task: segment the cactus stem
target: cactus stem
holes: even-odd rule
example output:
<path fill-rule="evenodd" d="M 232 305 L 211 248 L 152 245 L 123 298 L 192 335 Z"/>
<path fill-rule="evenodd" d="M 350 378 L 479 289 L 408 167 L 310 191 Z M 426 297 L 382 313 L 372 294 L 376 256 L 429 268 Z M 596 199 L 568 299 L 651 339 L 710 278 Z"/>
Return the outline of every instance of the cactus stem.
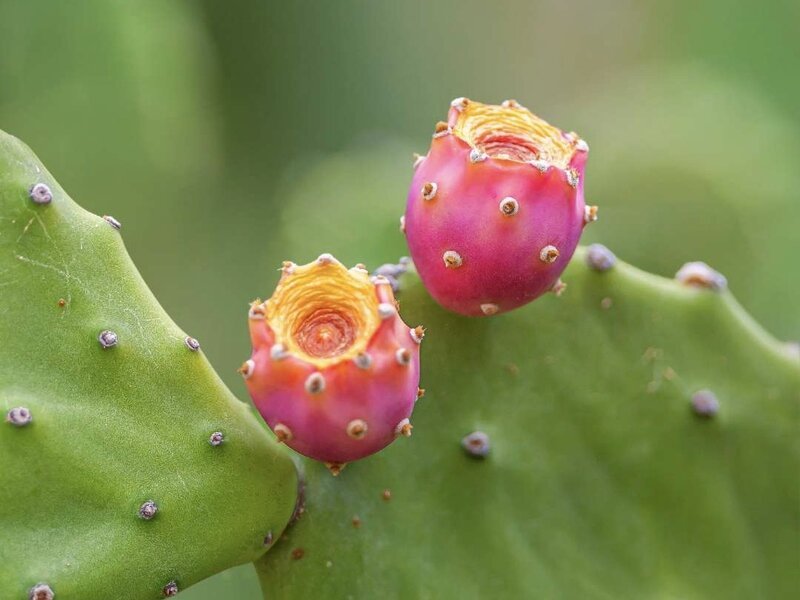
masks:
<path fill-rule="evenodd" d="M 496 314 L 499 310 L 499 305 L 492 303 L 485 303 L 480 305 L 481 310 L 485 315 L 490 316 Z"/>
<path fill-rule="evenodd" d="M 395 315 L 397 311 L 394 305 L 389 303 L 380 303 L 378 306 L 378 313 L 380 318 L 384 320 L 390 318 Z"/>
<path fill-rule="evenodd" d="M 337 477 L 346 466 L 347 463 L 335 462 L 325 462 L 325 466 L 334 477 Z"/>
<path fill-rule="evenodd" d="M 53 600 L 55 596 L 54 592 L 48 584 L 44 583 L 38 583 L 29 590 L 28 596 L 29 600 Z"/>
<path fill-rule="evenodd" d="M 412 158 L 413 156 L 413 169 L 416 170 L 419 166 L 427 157 L 427 155 L 421 155 L 417 153 L 413 153 Z"/>
<path fill-rule="evenodd" d="M 381 496 L 384 501 L 388 501 L 391 500 L 392 494 L 391 495 L 391 490 L 387 488 L 383 490 Z"/>
<path fill-rule="evenodd" d="M 455 109 L 459 111 L 465 110 L 469 103 L 469 99 L 462 97 L 458 97 L 451 101 L 450 106 Z"/>
<path fill-rule="evenodd" d="M 553 263 L 558 258 L 559 254 L 559 250 L 553 245 L 547 245 L 540 250 L 539 257 L 542 262 L 549 263 Z"/>
<path fill-rule="evenodd" d="M 490 448 L 490 441 L 488 435 L 481 431 L 475 431 L 462 438 L 461 445 L 468 455 L 478 458 L 484 458 L 489 454 Z"/>
<path fill-rule="evenodd" d="M 683 265 L 680 270 L 676 273 L 675 277 L 677 281 L 687 286 L 700 287 L 706 288 L 718 292 L 727 288 L 727 280 L 723 275 L 712 268 L 704 262 L 690 262 Z"/>
<path fill-rule="evenodd" d="M 308 376 L 305 382 L 305 387 L 306 391 L 310 394 L 319 394 L 323 392 L 325 388 L 325 380 L 323 375 L 319 372 L 315 372 Z"/>
<path fill-rule="evenodd" d="M 224 441 L 224 434 L 220 431 L 215 431 L 210 435 L 209 440 L 209 444 L 214 447 L 220 446 Z"/>
<path fill-rule="evenodd" d="M 551 166 L 550 162 L 540 159 L 529 160 L 529 164 L 534 167 L 538 170 L 543 174 L 547 172 Z"/>
<path fill-rule="evenodd" d="M 280 343 L 276 343 L 270 347 L 270 356 L 272 360 L 277 361 L 283 360 L 287 358 L 289 354 L 284 344 Z"/>
<path fill-rule="evenodd" d="M 519 211 L 519 205 L 518 201 L 514 198 L 509 196 L 501 200 L 499 204 L 499 209 L 501 213 L 505 216 L 510 217 L 516 215 Z"/>
<path fill-rule="evenodd" d="M 399 227 L 401 232 L 405 234 L 406 230 L 405 221 L 405 215 L 401 215 L 399 221 Z"/>
<path fill-rule="evenodd" d="M 594 271 L 604 272 L 614 267 L 617 261 L 616 255 L 605 246 L 601 244 L 591 244 L 587 250 L 585 259 L 588 267 Z"/>
<path fill-rule="evenodd" d="M 32 420 L 32 414 L 28 408 L 19 406 L 21 407 L 14 407 L 7 412 L 5 419 L 8 423 L 17 427 L 22 427 L 29 424 Z"/>
<path fill-rule="evenodd" d="M 248 318 L 251 320 L 261 320 L 265 319 L 265 309 L 260 299 L 256 299 L 250 304 L 250 308 L 248 314 Z"/>
<path fill-rule="evenodd" d="M 346 430 L 348 436 L 354 439 L 360 440 L 364 438 L 368 431 L 368 425 L 364 420 L 360 419 L 354 419 L 348 423 Z"/>
<path fill-rule="evenodd" d="M 370 355 L 365 352 L 360 353 L 353 359 L 357 367 L 361 369 L 368 369 L 372 364 L 372 359 Z"/>
<path fill-rule="evenodd" d="M 394 431 L 396 437 L 402 435 L 406 437 L 410 437 L 412 432 L 413 426 L 407 417 L 399 422 L 396 426 Z"/>
<path fill-rule="evenodd" d="M 118 337 L 116 333 L 110 330 L 102 330 L 98 336 L 98 341 L 102 348 L 106 349 L 115 346 L 118 342 Z"/>
<path fill-rule="evenodd" d="M 165 585 L 162 589 L 162 593 L 164 597 L 173 597 L 177 595 L 179 590 L 178 586 L 176 581 L 172 580 Z"/>
<path fill-rule="evenodd" d="M 255 368 L 255 363 L 252 359 L 248 359 L 241 365 L 238 371 L 246 381 L 248 379 L 252 376 Z"/>
<path fill-rule="evenodd" d="M 444 252 L 444 253 L 442 258 L 446 267 L 453 269 L 461 267 L 463 263 L 463 260 L 461 256 L 458 252 L 452 250 L 448 250 Z"/>
<path fill-rule="evenodd" d="M 274 426 L 273 430 L 279 442 L 284 443 L 292 440 L 294 436 L 293 437 L 293 433 L 289 427 L 282 423 L 278 423 Z"/>
<path fill-rule="evenodd" d="M 426 182 L 421 189 L 421 193 L 424 200 L 429 201 L 434 199 L 437 193 L 438 189 L 438 184 L 434 182 Z"/>
<path fill-rule="evenodd" d="M 418 387 L 416 397 L 417 401 L 418 400 L 424 397 L 425 393 L 425 389 L 420 387 Z"/>
<path fill-rule="evenodd" d="M 43 183 L 37 183 L 30 188 L 29 196 L 34 203 L 39 204 L 49 204 L 52 200 L 52 193 L 49 187 Z"/>
<path fill-rule="evenodd" d="M 108 215 L 103 215 L 103 219 L 111 226 L 116 230 L 120 230 L 122 226 L 121 222 L 112 216 Z"/>
<path fill-rule="evenodd" d="M 156 515 L 158 511 L 158 508 L 156 504 L 153 500 L 148 500 L 142 503 L 138 510 L 138 515 L 141 519 L 146 520 L 152 520 Z"/>
<path fill-rule="evenodd" d="M 579 174 L 575 169 L 569 168 L 565 170 L 566 175 L 566 179 L 568 183 L 571 187 L 576 188 L 578 184 L 579 180 Z"/>
<path fill-rule="evenodd" d="M 186 336 L 184 340 L 185 346 L 190 350 L 194 352 L 198 351 L 200 348 L 200 343 L 194 338 L 190 336 Z"/>
<path fill-rule="evenodd" d="M 598 213 L 599 207 L 596 205 L 586 205 L 584 212 L 584 223 L 586 224 L 597 221 L 598 217 Z"/>
<path fill-rule="evenodd" d="M 470 162 L 474 164 L 485 161 L 489 158 L 488 154 L 474 147 L 470 152 L 469 158 Z"/>
<path fill-rule="evenodd" d="M 400 366 L 406 366 L 410 364 L 411 360 L 411 354 L 408 349 L 404 348 L 398 348 L 395 354 L 396 361 Z"/>
<path fill-rule="evenodd" d="M 551 291 L 557 296 L 555 297 L 560 297 L 567 288 L 567 284 L 559 278 L 551 288 Z"/>
<path fill-rule="evenodd" d="M 410 336 L 415 343 L 421 344 L 425 336 L 425 328 L 421 325 L 416 327 L 409 330 Z"/>
<path fill-rule="evenodd" d="M 700 390 L 693 395 L 691 399 L 691 407 L 695 414 L 701 417 L 708 418 L 714 417 L 719 412 L 719 401 L 716 395 L 709 390 Z"/>

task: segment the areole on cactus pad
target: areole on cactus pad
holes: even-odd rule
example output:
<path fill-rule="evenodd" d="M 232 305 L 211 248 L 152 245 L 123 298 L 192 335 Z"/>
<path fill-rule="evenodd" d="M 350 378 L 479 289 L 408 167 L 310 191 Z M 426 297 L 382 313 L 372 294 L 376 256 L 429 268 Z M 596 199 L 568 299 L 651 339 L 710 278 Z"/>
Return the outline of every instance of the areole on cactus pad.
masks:
<path fill-rule="evenodd" d="M 325 462 L 332 473 L 336 476 L 346 463 L 376 453 L 401 435 L 410 436 L 412 427 L 409 419 L 419 392 L 419 347 L 424 336 L 424 327 L 408 328 L 399 316 L 390 281 L 381 276 L 371 278 L 363 264 L 347 269 L 331 255 L 323 254 L 315 262 L 302 266 L 284 262 L 280 281 L 272 297 L 265 302 L 255 301 L 248 312 L 253 354 L 240 368 L 255 405 L 279 440 L 303 455 Z"/>
<path fill-rule="evenodd" d="M 547 291 L 561 292 L 565 287 L 559 278 L 576 248 L 584 225 L 597 219 L 597 206 L 585 206 L 583 177 L 589 146 L 574 133 L 565 133 L 542 120 L 515 101 L 509 99 L 497 107 L 459 98 L 453 100 L 447 121 L 436 125 L 429 154 L 415 160 L 415 172 L 408 196 L 406 212 L 401 225 L 419 275 L 434 299 L 446 308 L 467 315 L 493 315 L 524 305 Z"/>

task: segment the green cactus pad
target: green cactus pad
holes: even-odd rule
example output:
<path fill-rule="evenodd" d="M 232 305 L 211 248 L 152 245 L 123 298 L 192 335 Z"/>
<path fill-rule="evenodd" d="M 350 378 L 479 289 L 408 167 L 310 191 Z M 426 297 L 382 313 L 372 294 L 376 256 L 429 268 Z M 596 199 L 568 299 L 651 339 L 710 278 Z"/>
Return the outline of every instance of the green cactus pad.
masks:
<path fill-rule="evenodd" d="M 170 319 L 152 296 L 126 253 L 118 230 L 112 223 L 81 209 L 70 199 L 25 145 L 0 131 L 0 406 L 3 418 L 13 407 L 27 407 L 33 420 L 23 426 L 0 420 L 0 597 L 26 598 L 33 585 L 47 583 L 57 599 L 160 598 L 171 581 L 181 589 L 227 567 L 254 560 L 265 551 L 265 537 L 277 538 L 293 512 L 297 486 L 294 465 L 245 404 L 231 396 L 202 353 Z M 37 205 L 28 194 L 36 183 L 45 183 L 53 193 L 51 202 Z M 116 333 L 116 344 L 104 348 L 98 336 L 105 330 Z M 154 501 L 157 511 L 141 510 L 146 501 Z M 221 444 L 211 444 L 214 432 L 222 432 Z M 114 337 L 106 334 L 102 340 L 109 346 Z"/>
<path fill-rule="evenodd" d="M 717 293 L 649 275 L 621 262 L 606 272 L 590 270 L 580 249 L 564 275 L 568 287 L 561 297 L 549 295 L 509 314 L 476 320 L 448 313 L 433 303 L 414 275 L 405 275 L 399 297 L 404 321 L 428 328 L 422 351 L 422 386 L 428 391 L 414 410 L 412 438 L 400 439 L 380 454 L 348 466 L 336 479 L 317 463 L 304 461 L 305 513 L 258 566 L 265 598 L 329 597 L 334 598 L 786 598 L 800 588 L 796 562 L 800 547 L 800 445 L 796 436 L 800 395 L 800 360 L 753 322 L 728 292 Z M 403 191 L 370 176 L 373 158 L 361 158 L 349 164 L 354 188 L 325 189 L 325 204 L 318 204 L 315 220 L 335 222 L 337 213 L 351 216 L 352 239 L 332 229 L 314 237 L 315 249 L 352 257 L 370 231 L 356 220 L 361 209 L 345 203 L 383 185 L 387 197 L 402 198 Z M 485 459 L 472 456 L 462 448 L 462 437 L 476 431 L 487 433 L 491 449 Z M 692 397 L 700 390 L 711 390 L 720 403 L 716 415 L 703 418 L 692 409 Z M 373 221 L 380 211 L 393 222 L 401 207 L 363 205 Z M 284 221 L 307 225 L 308 207 L 288 210 Z M 309 251 L 305 245 L 287 246 L 287 258 Z"/>

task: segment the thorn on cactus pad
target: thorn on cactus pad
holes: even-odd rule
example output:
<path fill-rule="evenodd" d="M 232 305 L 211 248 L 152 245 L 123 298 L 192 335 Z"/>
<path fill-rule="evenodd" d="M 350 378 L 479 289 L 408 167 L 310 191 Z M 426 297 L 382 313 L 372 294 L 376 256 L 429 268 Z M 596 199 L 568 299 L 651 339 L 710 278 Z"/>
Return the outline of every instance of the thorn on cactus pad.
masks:
<path fill-rule="evenodd" d="M 559 250 L 555 246 L 551 245 L 547 245 L 541 249 L 539 256 L 541 261 L 547 263 L 553 263 L 558 258 L 559 254 Z"/>
<path fill-rule="evenodd" d="M 613 303 L 613 299 L 609 297 L 605 297 L 601 300 L 600 305 L 603 310 L 608 310 L 612 307 Z"/>
<path fill-rule="evenodd" d="M 421 194 L 424 200 L 429 201 L 434 199 L 437 193 L 438 189 L 438 184 L 434 182 L 426 182 L 423 186 L 421 190 Z"/>
<path fill-rule="evenodd" d="M 39 204 L 49 204 L 52 200 L 52 193 L 49 187 L 43 183 L 34 184 L 29 191 L 29 196 L 34 203 Z"/>
<path fill-rule="evenodd" d="M 463 111 L 467 107 L 469 103 L 469 99 L 462 97 L 458 97 L 451 101 L 450 107 L 457 109 L 455 110 Z"/>
<path fill-rule="evenodd" d="M 32 415 L 29 409 L 20 406 L 12 408 L 8 411 L 5 418 L 6 422 L 17 427 L 22 427 L 28 425 L 32 420 Z"/>
<path fill-rule="evenodd" d="M 576 140 L 575 145 L 576 150 L 580 151 L 581 152 L 587 152 L 589 151 L 589 147 L 588 143 L 584 140 L 580 138 Z"/>
<path fill-rule="evenodd" d="M 184 342 L 187 348 L 192 351 L 198 351 L 200 348 L 200 343 L 194 338 L 190 336 L 185 336 Z"/>
<path fill-rule="evenodd" d="M 701 417 L 708 418 L 714 417 L 719 412 L 719 401 L 716 395 L 709 390 L 700 390 L 693 395 L 691 401 L 691 407 L 695 414 Z"/>
<path fill-rule="evenodd" d="M 552 285 L 551 291 L 557 296 L 555 297 L 560 297 L 567 288 L 567 284 L 559 278 L 553 286 Z"/>
<path fill-rule="evenodd" d="M 519 211 L 519 205 L 518 201 L 514 198 L 509 196 L 501 200 L 499 204 L 499 210 L 503 215 L 508 217 L 516 215 Z"/>
<path fill-rule="evenodd" d="M 98 341 L 102 348 L 106 349 L 115 346 L 118 342 L 118 337 L 116 333 L 109 330 L 105 330 L 100 332 L 98 336 Z"/>
<path fill-rule="evenodd" d="M 358 515 L 354 515 L 351 520 L 352 525 L 355 529 L 360 528 L 361 524 L 361 520 L 359 516 Z"/>
<path fill-rule="evenodd" d="M 490 157 L 485 153 L 474 147 L 470 152 L 469 158 L 470 162 L 474 164 L 485 161 Z"/>
<path fill-rule="evenodd" d="M 453 269 L 461 267 L 463 263 L 463 260 L 461 256 L 457 251 L 449 250 L 443 253 L 443 260 L 446 267 Z"/>
<path fill-rule="evenodd" d="M 413 426 L 407 417 L 399 422 L 395 428 L 394 432 L 396 437 L 401 435 L 406 437 L 410 437 L 412 433 Z"/>
<path fill-rule="evenodd" d="M 293 440 L 293 433 L 289 427 L 282 423 L 278 423 L 274 426 L 273 430 L 279 442 L 284 443 Z"/>
<path fill-rule="evenodd" d="M 485 303 L 480 305 L 480 308 L 483 314 L 489 316 L 496 314 L 499 310 L 499 305 L 492 303 Z"/>
<path fill-rule="evenodd" d="M 413 169 L 416 170 L 419 166 L 425 159 L 427 155 L 421 155 L 417 153 L 413 153 L 412 158 L 413 156 Z"/>
<path fill-rule="evenodd" d="M 158 508 L 155 502 L 151 500 L 147 500 L 141 505 L 138 510 L 138 515 L 141 519 L 146 520 L 152 520 L 156 515 L 158 511 Z"/>
<path fill-rule="evenodd" d="M 305 382 L 305 388 L 308 393 L 313 394 L 319 394 L 323 392 L 325 388 L 325 380 L 323 375 L 319 372 L 315 372 L 308 376 Z"/>
<path fill-rule="evenodd" d="M 463 438 L 461 442 L 462 447 L 468 455 L 478 458 L 484 458 L 489 454 L 490 448 L 490 441 L 488 435 L 481 431 L 474 431 Z"/>
<path fill-rule="evenodd" d="M 346 463 L 336 462 L 324 462 L 325 466 L 334 477 L 337 477 L 346 466 Z"/>
<path fill-rule="evenodd" d="M 617 259 L 613 252 L 605 246 L 601 244 L 596 243 L 590 245 L 586 254 L 586 263 L 589 268 L 596 271 L 603 272 L 609 270 L 615 266 Z"/>
<path fill-rule="evenodd" d="M 372 359 L 370 355 L 366 352 L 362 352 L 357 355 L 353 360 L 357 367 L 361 369 L 368 369 L 372 364 Z"/>
<path fill-rule="evenodd" d="M 53 600 L 55 597 L 54 591 L 52 589 L 48 584 L 44 583 L 38 583 L 29 590 L 28 596 L 29 600 Z"/>
<path fill-rule="evenodd" d="M 584 211 L 584 223 L 586 224 L 597 221 L 598 217 L 598 213 L 599 207 L 595 205 L 590 205 L 592 206 L 586 205 Z"/>
<path fill-rule="evenodd" d="M 400 225 L 399 226 L 401 232 L 404 233 L 406 232 L 405 217 L 406 216 L 402 215 L 399 220 Z"/>
<path fill-rule="evenodd" d="M 395 354 L 396 362 L 402 366 L 406 366 L 410 364 L 411 360 L 411 354 L 408 349 L 404 348 L 398 348 Z"/>
<path fill-rule="evenodd" d="M 291 556 L 293 560 L 299 560 L 303 558 L 305 554 L 305 550 L 303 548 L 297 547 L 292 550 L 291 555 Z"/>
<path fill-rule="evenodd" d="M 289 355 L 288 351 L 284 345 L 280 343 L 276 343 L 270 347 L 270 358 L 275 361 L 285 360 Z"/>
<path fill-rule="evenodd" d="M 281 268 L 282 274 L 287 276 L 293 274 L 297 266 L 294 262 L 288 261 L 284 261 Z"/>
<path fill-rule="evenodd" d="M 248 359 L 241 365 L 238 371 L 242 376 L 245 380 L 249 379 L 253 374 L 255 367 L 255 363 L 252 359 Z"/>
<path fill-rule="evenodd" d="M 418 400 L 424 397 L 425 393 L 425 389 L 420 387 L 418 387 L 416 395 L 416 399 Z"/>
<path fill-rule="evenodd" d="M 447 123 L 442 121 L 437 122 L 433 136 L 433 138 L 439 138 L 449 134 L 451 131 Z"/>
<path fill-rule="evenodd" d="M 263 540 L 263 546 L 266 547 L 270 546 L 273 543 L 274 539 L 274 535 L 272 530 L 269 530 L 265 536 Z"/>
<path fill-rule="evenodd" d="M 396 309 L 394 305 L 389 303 L 380 303 L 378 307 L 378 311 L 379 317 L 383 320 L 390 318 L 396 314 Z"/>
<path fill-rule="evenodd" d="M 421 325 L 416 327 L 409 330 L 410 336 L 415 343 L 420 344 L 423 340 L 425 336 L 425 328 Z"/>
<path fill-rule="evenodd" d="M 550 163 L 542 159 L 535 159 L 528 162 L 534 167 L 542 173 L 546 173 L 552 165 Z"/>
<path fill-rule="evenodd" d="M 675 279 L 686 286 L 701 287 L 719 292 L 727 288 L 727 281 L 725 277 L 705 263 L 700 261 L 685 263 L 676 274 Z"/>
<path fill-rule="evenodd" d="M 119 221 L 112 216 L 108 215 L 103 215 L 103 219 L 116 230 L 120 230 L 122 225 Z"/>
<path fill-rule="evenodd" d="M 214 447 L 220 446 L 224 441 L 224 434 L 220 431 L 215 431 L 210 435 L 209 440 L 209 444 Z"/>
<path fill-rule="evenodd" d="M 346 430 L 347 434 L 350 438 L 359 440 L 364 438 L 368 431 L 368 425 L 364 420 L 360 419 L 354 419 L 348 423 Z"/>
<path fill-rule="evenodd" d="M 66 301 L 64 298 L 60 298 L 57 303 L 58 306 L 62 308 L 65 307 L 67 302 Z"/>
<path fill-rule="evenodd" d="M 501 102 L 501 106 L 504 108 L 523 108 L 517 100 L 513 99 L 507 99 Z"/>
<path fill-rule="evenodd" d="M 569 168 L 565 170 L 566 178 L 568 183 L 571 187 L 576 188 L 579 182 L 579 174 L 575 169 Z"/>
<path fill-rule="evenodd" d="M 179 590 L 177 582 L 173 580 L 167 583 L 162 589 L 162 593 L 164 597 L 173 597 L 177 595 Z"/>
<path fill-rule="evenodd" d="M 392 494 L 391 495 L 391 490 L 387 488 L 383 490 L 381 496 L 384 501 L 388 501 L 391 500 Z"/>

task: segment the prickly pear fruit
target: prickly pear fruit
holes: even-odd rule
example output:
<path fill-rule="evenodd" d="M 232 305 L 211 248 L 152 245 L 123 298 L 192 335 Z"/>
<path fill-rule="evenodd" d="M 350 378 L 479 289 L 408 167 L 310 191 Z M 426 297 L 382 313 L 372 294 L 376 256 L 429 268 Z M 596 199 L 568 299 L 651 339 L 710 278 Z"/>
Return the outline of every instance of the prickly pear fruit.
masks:
<path fill-rule="evenodd" d="M 349 270 L 330 254 L 323 254 L 314 262 L 301 266 L 285 262 L 281 278 L 272 297 L 265 302 L 255 301 L 250 308 L 249 323 L 253 352 L 241 370 L 254 403 L 279 440 L 303 455 L 325 462 L 335 476 L 347 462 L 362 458 L 381 450 L 399 436 L 411 434 L 410 417 L 417 397 L 419 378 L 419 348 L 425 333 L 422 327 L 408 328 L 399 317 L 390 281 L 383 276 L 371 277 L 361 264 Z"/>
<path fill-rule="evenodd" d="M 497 107 L 459 98 L 452 102 L 447 123 L 438 123 L 428 155 L 417 161 L 402 225 L 414 263 L 427 290 L 442 306 L 458 313 L 477 316 L 498 314 L 528 303 L 549 290 L 560 291 L 564 287 L 558 279 L 571 258 L 586 223 L 596 220 L 597 208 L 584 205 L 584 170 L 589 146 L 574 133 L 565 134 L 511 99 Z"/>

